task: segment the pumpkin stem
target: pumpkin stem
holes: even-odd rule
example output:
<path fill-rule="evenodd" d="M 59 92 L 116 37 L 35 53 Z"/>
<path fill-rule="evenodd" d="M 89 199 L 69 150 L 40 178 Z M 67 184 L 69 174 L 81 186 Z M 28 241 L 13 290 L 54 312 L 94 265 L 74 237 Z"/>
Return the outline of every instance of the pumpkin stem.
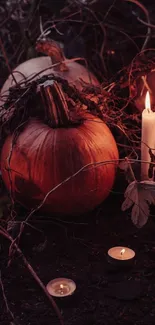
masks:
<path fill-rule="evenodd" d="M 41 97 L 45 108 L 46 117 L 46 121 L 52 128 L 56 128 L 66 126 L 70 124 L 73 124 L 70 118 L 69 113 L 68 105 L 63 91 L 60 84 L 56 81 L 55 80 L 52 84 L 45 86 L 40 86 Z"/>
<path fill-rule="evenodd" d="M 59 71 L 68 71 L 68 68 L 64 62 L 65 61 L 65 57 L 62 49 L 55 41 L 48 39 L 44 39 L 42 40 L 38 40 L 36 44 L 36 49 L 37 51 L 47 55 L 51 57 L 52 63 L 53 64 L 58 64 L 52 69 Z"/>

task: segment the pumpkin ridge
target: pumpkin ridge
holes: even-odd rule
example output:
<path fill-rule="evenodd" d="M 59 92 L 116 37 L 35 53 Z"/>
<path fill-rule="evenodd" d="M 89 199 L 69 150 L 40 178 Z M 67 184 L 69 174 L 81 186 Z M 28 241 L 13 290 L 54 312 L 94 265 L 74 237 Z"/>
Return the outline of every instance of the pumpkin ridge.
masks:
<path fill-rule="evenodd" d="M 108 164 L 110 163 L 105 164 L 106 158 L 107 155 L 107 160 L 111 160 L 109 158 L 110 153 L 111 153 L 107 146 L 104 148 L 98 148 L 99 149 L 96 151 L 100 150 L 100 156 L 102 150 L 106 150 L 107 153 L 103 162 L 102 169 L 106 170 L 105 171 L 105 177 L 103 185 L 104 189 L 105 187 L 106 182 L 107 184 L 109 171 L 110 169 L 111 173 L 113 168 L 113 174 L 115 174 L 115 168 L 114 164 L 113 167 Z M 93 147 L 95 147 L 96 149 L 97 142 L 96 140 L 100 141 L 99 140 L 99 136 L 98 133 L 96 139 L 95 140 L 94 137 L 94 130 L 90 129 L 89 123 L 88 125 L 89 120 L 86 121 L 87 127 L 87 129 L 84 129 L 82 125 L 81 128 L 83 130 L 87 140 L 91 141 L 92 136 L 94 140 L 94 144 Z M 93 170 L 95 174 L 96 182 L 96 186 L 99 182 L 97 180 L 99 176 L 99 172 L 98 169 L 101 166 L 97 165 L 95 166 L 94 166 Z M 96 152 L 92 149 L 92 142 L 90 147 L 88 144 L 89 149 L 92 154 L 93 159 L 94 163 L 97 162 L 101 162 L 99 161 L 100 160 L 96 160 Z M 103 132 L 102 136 L 100 136 L 102 144 L 103 142 L 104 144 L 104 129 Z M 116 155 L 112 157 L 114 158 L 112 159 L 116 159 Z M 90 123 L 94 121 L 92 119 L 92 121 Z M 98 122 L 97 120 L 94 122 Z M 89 140 L 89 136 L 90 134 L 90 138 Z M 106 129 L 106 124 L 105 127 Z M 108 186 L 109 188 L 109 183 Z M 107 178 L 107 182 L 106 180 Z M 108 191 L 108 188 L 107 189 Z M 106 189 L 105 190 L 106 192 Z"/>

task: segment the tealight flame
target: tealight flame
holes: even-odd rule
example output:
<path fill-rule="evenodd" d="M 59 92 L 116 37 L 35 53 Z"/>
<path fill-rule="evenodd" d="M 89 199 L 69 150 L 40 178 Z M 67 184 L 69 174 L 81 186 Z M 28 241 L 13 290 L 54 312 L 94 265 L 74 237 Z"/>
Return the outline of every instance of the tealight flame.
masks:
<path fill-rule="evenodd" d="M 63 289 L 64 287 L 64 285 L 62 284 L 60 284 L 60 289 Z"/>
<path fill-rule="evenodd" d="M 123 248 L 120 253 L 122 256 L 125 252 L 125 249 Z"/>
<path fill-rule="evenodd" d="M 151 107 L 150 96 L 149 91 L 147 91 L 145 99 L 145 109 L 149 110 L 147 111 L 150 112 L 151 111 Z"/>

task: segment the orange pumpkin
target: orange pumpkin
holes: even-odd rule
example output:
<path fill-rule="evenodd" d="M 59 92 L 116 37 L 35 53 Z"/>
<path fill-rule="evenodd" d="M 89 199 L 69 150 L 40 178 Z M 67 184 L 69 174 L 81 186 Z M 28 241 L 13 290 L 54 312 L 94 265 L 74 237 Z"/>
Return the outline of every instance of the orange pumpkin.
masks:
<path fill-rule="evenodd" d="M 40 204 L 46 195 L 48 196 L 42 207 L 42 211 L 58 215 L 79 215 L 93 209 L 103 201 L 108 195 L 112 187 L 114 182 L 118 158 L 118 151 L 116 143 L 110 130 L 102 120 L 88 113 L 84 112 L 80 113 L 80 121 L 76 120 L 75 116 L 71 118 L 67 105 L 66 99 L 59 84 L 56 82 L 52 85 L 44 88 L 44 95 L 48 103 L 48 113 L 51 112 L 50 126 L 35 118 L 30 120 L 15 140 L 14 134 L 7 137 L 4 143 L 1 154 L 1 165 L 2 177 L 7 188 L 11 192 L 13 198 L 28 208 L 32 208 Z M 50 100 L 52 96 L 55 100 L 52 106 Z M 48 195 L 47 194 L 57 186 L 59 187 Z M 88 166 L 80 172 L 78 171 L 85 166 Z"/>

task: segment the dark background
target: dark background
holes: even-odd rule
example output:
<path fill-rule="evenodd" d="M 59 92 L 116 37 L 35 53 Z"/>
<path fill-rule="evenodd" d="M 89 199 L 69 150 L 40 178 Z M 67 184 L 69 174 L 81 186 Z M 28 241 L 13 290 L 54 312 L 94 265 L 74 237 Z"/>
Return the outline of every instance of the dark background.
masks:
<path fill-rule="evenodd" d="M 127 185 L 123 174 L 118 173 L 114 188 L 108 199 L 99 207 L 91 213 L 74 220 L 61 220 L 35 216 L 31 222 L 26 227 L 21 239 L 20 246 L 28 260 L 32 265 L 45 285 L 53 278 L 60 277 L 68 277 L 73 279 L 77 285 L 76 295 L 70 301 L 65 307 L 58 303 L 66 325 L 154 325 L 155 313 L 155 222 L 152 210 L 147 224 L 142 229 L 138 229 L 132 224 L 130 214 L 121 212 L 124 191 Z M 56 29 L 52 27 L 50 37 L 63 43 L 66 56 L 70 58 L 79 56 L 85 57 L 91 70 L 95 73 L 99 80 L 105 84 L 118 77 L 118 72 L 129 64 L 142 47 L 147 33 L 147 28 L 137 20 L 137 16 L 146 21 L 146 17 L 141 9 L 134 4 L 123 1 L 96 1 L 90 6 L 83 6 L 77 1 L 46 0 L 38 1 L 0 1 L 0 35 L 10 67 L 13 68 L 25 60 L 38 55 L 35 51 L 35 42 L 40 33 L 39 25 L 41 16 L 44 28 L 56 25 Z M 20 257 L 16 254 L 10 266 L 7 267 L 9 244 L 2 236 L 0 240 L 1 278 L 5 291 L 0 290 L 0 320 L 0 325 L 47 325 L 60 323 L 46 298 L 24 266 Z M 117 271 L 109 266 L 107 262 L 107 250 L 111 247 L 118 245 L 129 246 L 136 251 L 136 262 L 130 269 Z M 0 50 L 0 87 L 9 74 L 6 59 Z M 155 4 L 151 1 L 141 1 L 149 12 L 152 24 L 155 23 Z M 152 29 L 151 37 L 147 45 L 148 49 L 154 47 L 154 29 Z M 7 298 L 9 308 L 13 314 L 12 318 L 7 310 L 4 299 L 4 291 Z M 23 210 L 19 210 L 19 215 L 22 219 Z M 1 196 L 6 191 L 1 187 Z"/>

